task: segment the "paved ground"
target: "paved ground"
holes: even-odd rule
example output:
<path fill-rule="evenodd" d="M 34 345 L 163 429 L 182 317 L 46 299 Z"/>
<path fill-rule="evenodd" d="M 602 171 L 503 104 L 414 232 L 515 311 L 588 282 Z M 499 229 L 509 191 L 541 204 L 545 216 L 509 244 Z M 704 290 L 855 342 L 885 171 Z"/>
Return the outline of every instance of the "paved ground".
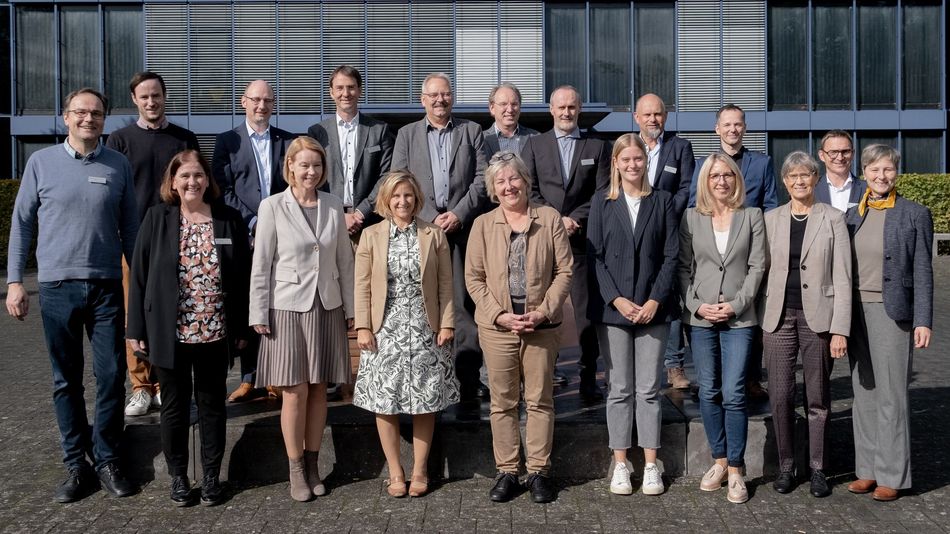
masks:
<path fill-rule="evenodd" d="M 850 495 L 843 486 L 853 478 L 850 420 L 851 391 L 846 365 L 836 365 L 833 387 L 834 411 L 831 426 L 833 496 L 818 501 L 807 494 L 807 483 L 790 495 L 777 495 L 766 480 L 750 480 L 751 501 L 741 506 L 727 503 L 724 492 L 699 492 L 696 478 L 667 479 L 669 490 L 660 497 L 609 495 L 605 480 L 582 481 L 560 480 L 562 490 L 556 503 L 535 506 L 525 494 L 509 504 L 493 504 L 486 499 L 491 480 L 479 478 L 447 482 L 423 499 L 393 500 L 387 496 L 380 480 L 329 480 L 331 495 L 303 505 L 289 500 L 286 483 L 252 487 L 232 486 L 232 498 L 220 507 L 176 509 L 169 506 L 166 487 L 161 482 L 145 486 L 139 495 L 120 500 L 98 493 L 78 503 L 62 506 L 51 501 L 53 489 L 63 479 L 57 432 L 50 399 L 49 365 L 43 346 L 37 299 L 33 297 L 33 312 L 24 324 L 0 316 L 0 531 L 5 532 L 251 532 L 566 532 L 908 532 L 950 532 L 950 365 L 947 361 L 950 326 L 950 259 L 942 258 L 935 263 L 937 298 L 934 346 L 916 354 L 911 392 L 915 489 L 894 503 L 875 503 L 867 496 Z"/>

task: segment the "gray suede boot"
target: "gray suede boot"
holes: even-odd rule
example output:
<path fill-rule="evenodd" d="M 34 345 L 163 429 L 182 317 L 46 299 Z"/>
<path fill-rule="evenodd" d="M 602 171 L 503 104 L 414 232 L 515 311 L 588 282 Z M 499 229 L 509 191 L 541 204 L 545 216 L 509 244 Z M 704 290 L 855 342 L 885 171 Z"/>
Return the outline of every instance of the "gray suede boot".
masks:
<path fill-rule="evenodd" d="M 315 496 L 322 496 L 326 495 L 326 489 L 320 476 L 318 463 L 319 451 L 304 450 L 304 455 L 306 474 L 310 489 Z"/>
<path fill-rule="evenodd" d="M 302 502 L 310 501 L 313 495 L 307 480 L 304 463 L 304 457 L 294 459 L 289 459 L 289 470 L 290 492 L 291 496 L 295 501 Z"/>

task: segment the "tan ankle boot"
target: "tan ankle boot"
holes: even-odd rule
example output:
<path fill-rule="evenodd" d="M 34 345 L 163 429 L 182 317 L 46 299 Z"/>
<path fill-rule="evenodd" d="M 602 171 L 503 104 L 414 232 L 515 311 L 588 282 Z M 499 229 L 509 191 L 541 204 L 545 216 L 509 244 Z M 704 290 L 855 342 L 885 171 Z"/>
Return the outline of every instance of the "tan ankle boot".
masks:
<path fill-rule="evenodd" d="M 318 463 L 319 451 L 304 450 L 304 456 L 307 480 L 314 496 L 322 496 L 326 495 L 326 489 L 320 476 Z"/>
<path fill-rule="evenodd" d="M 313 495 L 310 487 L 307 481 L 304 462 L 304 457 L 294 459 L 289 459 L 289 470 L 290 492 L 292 499 L 299 502 L 305 502 L 311 499 Z"/>

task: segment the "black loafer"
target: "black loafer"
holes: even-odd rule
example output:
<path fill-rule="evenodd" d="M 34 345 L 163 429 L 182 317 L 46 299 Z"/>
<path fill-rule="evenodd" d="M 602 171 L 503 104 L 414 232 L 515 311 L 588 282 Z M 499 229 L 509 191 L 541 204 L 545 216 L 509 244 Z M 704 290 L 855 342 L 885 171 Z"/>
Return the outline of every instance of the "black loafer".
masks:
<path fill-rule="evenodd" d="M 494 486 L 489 493 L 490 500 L 496 502 L 507 502 L 513 499 L 523 490 L 516 474 L 508 473 L 499 473 L 496 477 L 496 481 Z"/>
<path fill-rule="evenodd" d="M 191 502 L 191 486 L 187 476 L 173 476 L 171 486 L 170 499 L 175 506 L 181 507 L 188 506 Z"/>
<path fill-rule="evenodd" d="M 790 472 L 781 472 L 778 477 L 773 483 L 773 489 L 777 492 L 783 494 L 790 493 L 795 487 L 794 475 Z"/>
<path fill-rule="evenodd" d="M 218 471 L 209 471 L 204 474 L 202 481 L 201 494 L 200 502 L 203 506 L 214 506 L 220 504 L 224 499 L 224 492 L 219 480 Z"/>
<path fill-rule="evenodd" d="M 557 492 L 553 482 L 550 478 L 539 473 L 535 473 L 528 476 L 526 481 L 526 485 L 530 491 L 532 500 L 536 503 L 547 503 L 556 500 L 557 496 Z"/>
<path fill-rule="evenodd" d="M 810 486 L 810 493 L 817 498 L 827 497 L 831 494 L 831 490 L 828 484 L 827 479 L 821 470 L 812 470 Z"/>
<path fill-rule="evenodd" d="M 98 483 L 90 467 L 73 466 L 68 468 L 68 476 L 60 485 L 57 489 L 54 496 L 55 501 L 61 503 L 70 503 L 81 499 L 90 494 L 98 488 Z"/>
<path fill-rule="evenodd" d="M 131 495 L 136 491 L 131 482 L 126 479 L 117 466 L 113 463 L 107 463 L 98 469 L 97 473 L 101 486 L 116 497 L 126 497 Z"/>

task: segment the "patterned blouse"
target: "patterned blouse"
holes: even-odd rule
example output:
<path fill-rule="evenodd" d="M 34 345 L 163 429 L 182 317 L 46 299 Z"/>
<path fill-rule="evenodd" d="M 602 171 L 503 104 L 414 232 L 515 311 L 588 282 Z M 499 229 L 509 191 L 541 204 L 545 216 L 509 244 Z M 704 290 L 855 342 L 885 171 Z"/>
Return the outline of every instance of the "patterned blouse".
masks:
<path fill-rule="evenodd" d="M 205 343 L 220 340 L 226 336 L 223 295 L 218 254 L 214 244 L 213 223 L 192 223 L 182 216 L 180 230 L 180 246 L 178 268 L 179 290 L 177 325 L 177 340 L 182 343 Z"/>
<path fill-rule="evenodd" d="M 526 302 L 526 283 L 525 260 L 527 241 L 527 232 L 516 232 L 512 231 L 508 259 L 509 281 L 509 292 L 511 299 L 514 313 L 519 314 L 524 313 Z"/>

